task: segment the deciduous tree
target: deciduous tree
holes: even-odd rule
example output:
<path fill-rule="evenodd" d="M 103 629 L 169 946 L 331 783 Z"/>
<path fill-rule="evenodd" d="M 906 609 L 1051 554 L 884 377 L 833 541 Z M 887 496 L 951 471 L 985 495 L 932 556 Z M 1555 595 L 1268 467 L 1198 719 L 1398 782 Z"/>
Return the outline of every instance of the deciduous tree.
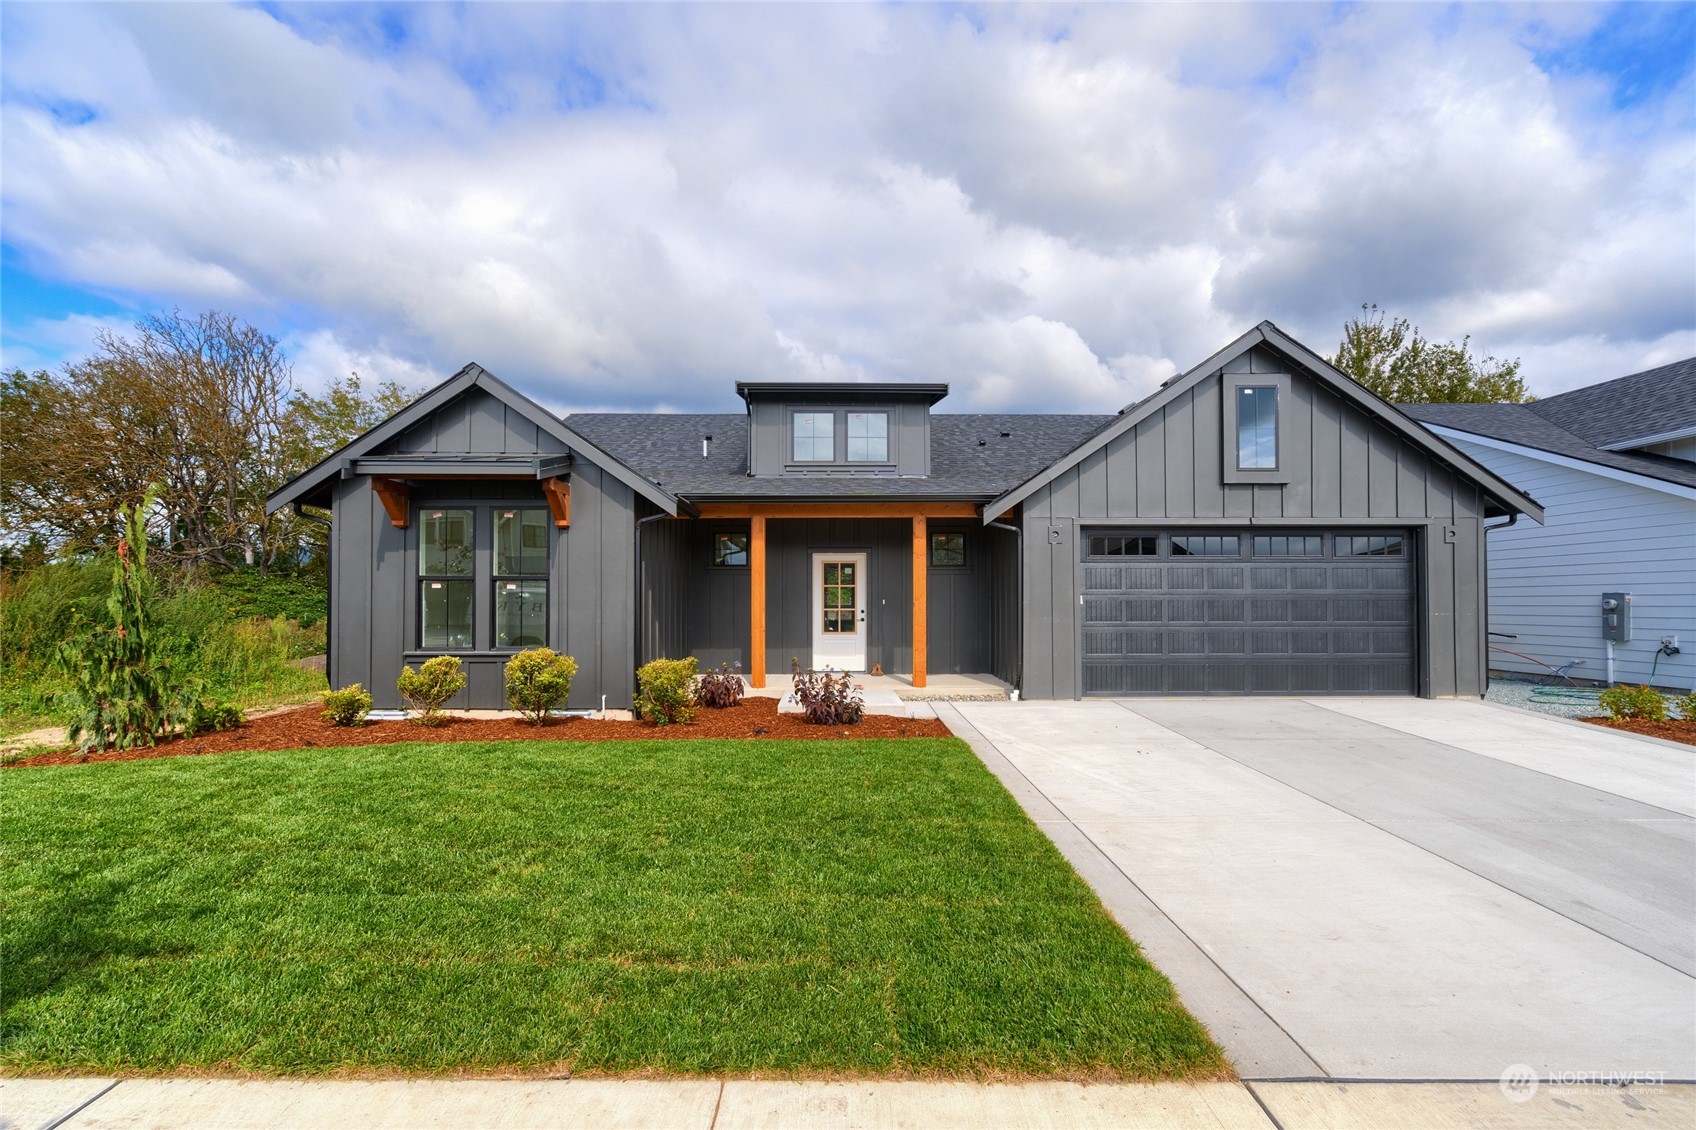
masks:
<path fill-rule="evenodd" d="M 1360 314 L 1345 324 L 1344 335 L 1331 364 L 1391 403 L 1451 403 L 1524 402 L 1532 399 L 1519 372 L 1520 360 L 1503 361 L 1491 356 L 1474 356 L 1469 337 L 1441 344 L 1428 342 L 1406 318 L 1390 318 L 1375 305 L 1362 305 Z"/>

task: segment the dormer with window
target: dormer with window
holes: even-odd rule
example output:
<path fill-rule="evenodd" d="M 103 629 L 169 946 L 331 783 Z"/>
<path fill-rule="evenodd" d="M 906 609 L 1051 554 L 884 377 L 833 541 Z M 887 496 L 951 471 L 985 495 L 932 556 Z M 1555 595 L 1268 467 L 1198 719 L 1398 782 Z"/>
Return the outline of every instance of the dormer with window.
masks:
<path fill-rule="evenodd" d="M 750 423 L 749 474 L 756 477 L 807 475 L 868 475 L 924 477 L 930 473 L 929 408 L 948 394 L 946 384 L 894 384 L 739 383 L 736 390 L 746 403 Z"/>

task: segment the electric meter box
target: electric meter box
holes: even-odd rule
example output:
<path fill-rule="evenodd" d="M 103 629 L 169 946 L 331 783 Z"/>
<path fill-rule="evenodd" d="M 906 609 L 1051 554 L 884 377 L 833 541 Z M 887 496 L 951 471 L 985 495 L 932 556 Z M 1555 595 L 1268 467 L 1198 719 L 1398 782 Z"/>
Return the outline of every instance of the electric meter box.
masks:
<path fill-rule="evenodd" d="M 1604 592 L 1602 596 L 1603 634 L 1604 640 L 1620 643 L 1630 642 L 1631 636 L 1631 594 L 1624 592 Z"/>

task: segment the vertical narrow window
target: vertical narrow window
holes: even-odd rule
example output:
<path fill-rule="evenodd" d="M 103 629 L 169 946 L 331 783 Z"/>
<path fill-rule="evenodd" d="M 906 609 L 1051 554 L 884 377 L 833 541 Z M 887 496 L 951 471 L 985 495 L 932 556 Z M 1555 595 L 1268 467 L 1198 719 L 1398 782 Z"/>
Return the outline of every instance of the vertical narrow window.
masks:
<path fill-rule="evenodd" d="M 419 569 L 421 596 L 421 647 L 433 649 L 462 650 L 474 647 L 473 620 L 473 581 L 474 511 L 467 509 L 424 510 L 420 518 Z"/>
<path fill-rule="evenodd" d="M 546 642 L 548 597 L 549 512 L 541 509 L 497 509 L 494 516 L 494 646 L 498 648 L 542 647 Z"/>
<path fill-rule="evenodd" d="M 855 462 L 888 462 L 888 414 L 883 412 L 849 412 L 846 419 L 847 460 Z"/>
<path fill-rule="evenodd" d="M 1275 387 L 1254 386 L 1237 388 L 1237 435 L 1238 467 L 1242 470 L 1276 470 L 1278 466 L 1277 437 L 1277 391 Z"/>
<path fill-rule="evenodd" d="M 829 462 L 835 460 L 834 428 L 834 412 L 797 412 L 792 414 L 792 424 L 793 460 L 797 462 Z"/>

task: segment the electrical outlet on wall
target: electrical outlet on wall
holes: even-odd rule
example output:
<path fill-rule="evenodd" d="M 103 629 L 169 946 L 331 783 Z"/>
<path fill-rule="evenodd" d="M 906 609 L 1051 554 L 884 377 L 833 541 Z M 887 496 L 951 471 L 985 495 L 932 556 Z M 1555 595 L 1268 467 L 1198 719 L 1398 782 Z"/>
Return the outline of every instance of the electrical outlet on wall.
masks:
<path fill-rule="evenodd" d="M 1661 638 L 1661 647 L 1669 654 L 1677 654 L 1680 650 L 1677 635 L 1666 635 Z"/>

